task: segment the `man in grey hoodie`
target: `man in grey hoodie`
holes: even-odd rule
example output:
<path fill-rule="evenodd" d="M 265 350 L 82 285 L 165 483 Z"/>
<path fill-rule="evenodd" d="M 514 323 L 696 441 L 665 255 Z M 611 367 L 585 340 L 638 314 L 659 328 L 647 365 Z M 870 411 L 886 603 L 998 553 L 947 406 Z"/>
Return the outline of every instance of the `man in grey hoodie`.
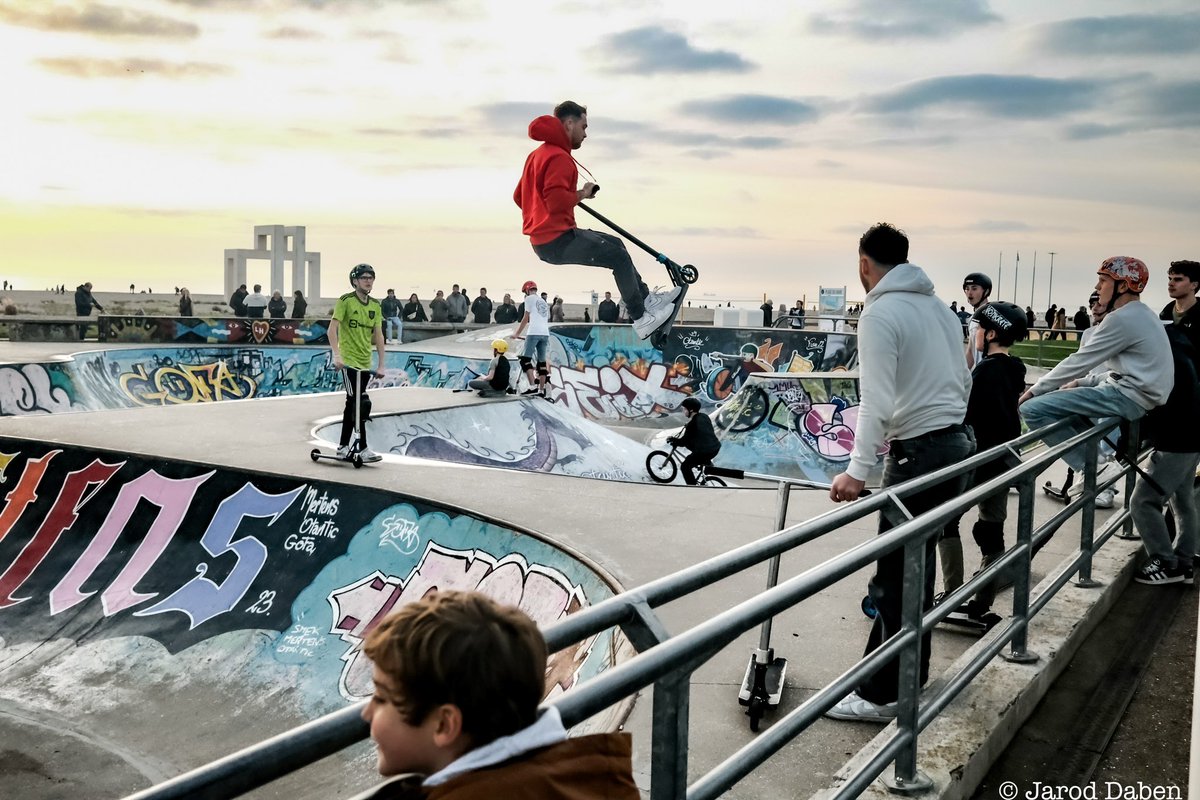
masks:
<path fill-rule="evenodd" d="M 465 294 L 461 293 L 460 288 L 458 284 L 454 284 L 452 288 L 452 292 L 447 299 L 448 309 L 448 317 L 450 322 L 464 322 L 469 310 L 469 302 Z"/>
<path fill-rule="evenodd" d="M 969 427 L 963 424 L 971 382 L 964 360 L 961 322 L 934 294 L 934 286 L 922 269 L 908 262 L 908 239 L 902 232 L 883 222 L 869 229 L 860 239 L 858 273 L 867 297 L 858 325 L 860 390 L 858 426 L 849 468 L 834 479 L 829 496 L 836 502 L 857 499 L 885 441 L 890 443 L 881 486 L 896 485 L 972 456 L 976 446 Z M 868 590 L 878 612 L 866 646 L 868 655 L 901 630 L 901 601 L 904 578 L 904 549 L 896 549 L 879 559 Z M 835 719 L 886 722 L 895 717 L 899 678 L 899 660 L 892 658 L 826 714 Z M 961 493 L 965 486 L 965 476 L 940 483 L 903 500 L 905 506 L 915 518 Z M 932 607 L 936 562 L 936 540 L 932 536 L 926 542 L 923 608 Z M 919 673 L 922 686 L 927 680 L 931 649 L 929 634 L 923 635 Z M 905 521 L 880 514 L 879 534 Z"/>

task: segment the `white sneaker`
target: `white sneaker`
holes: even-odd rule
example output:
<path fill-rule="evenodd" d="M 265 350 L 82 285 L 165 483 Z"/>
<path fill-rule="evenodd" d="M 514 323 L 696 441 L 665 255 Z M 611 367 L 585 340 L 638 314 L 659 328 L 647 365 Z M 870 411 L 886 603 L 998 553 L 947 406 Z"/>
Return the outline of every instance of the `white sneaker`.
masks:
<path fill-rule="evenodd" d="M 1114 507 L 1115 503 L 1115 490 L 1111 487 L 1098 493 L 1095 500 L 1095 507 L 1102 509 L 1110 509 Z"/>
<path fill-rule="evenodd" d="M 349 445 L 337 447 L 336 456 L 340 459 L 348 459 L 350 455 L 350 449 Z"/>
<path fill-rule="evenodd" d="M 673 309 L 669 306 L 652 309 L 647 305 L 642 316 L 633 322 L 633 326 L 639 338 L 643 340 L 647 339 L 665 323 L 671 316 Z"/>
<path fill-rule="evenodd" d="M 896 717 L 897 706 L 895 702 L 888 704 L 877 704 L 860 697 L 856 692 L 852 692 L 824 713 L 826 717 L 842 720 L 887 723 Z"/>
<path fill-rule="evenodd" d="M 669 290 L 660 291 L 657 289 L 649 293 L 643 300 L 644 306 L 647 310 L 656 310 L 663 307 L 668 307 L 672 305 L 680 293 L 681 287 L 676 286 Z"/>
<path fill-rule="evenodd" d="M 375 452 L 368 447 L 364 447 L 359 453 L 360 458 L 365 463 L 372 463 L 381 461 L 381 455 Z"/>

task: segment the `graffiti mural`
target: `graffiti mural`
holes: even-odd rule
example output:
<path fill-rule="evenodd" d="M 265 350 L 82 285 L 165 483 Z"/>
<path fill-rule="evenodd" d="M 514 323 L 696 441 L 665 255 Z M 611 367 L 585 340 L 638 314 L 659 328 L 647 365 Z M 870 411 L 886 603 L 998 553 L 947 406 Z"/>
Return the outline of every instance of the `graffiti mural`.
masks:
<path fill-rule="evenodd" d="M 716 461 L 718 465 L 752 472 L 804 479 L 827 483 L 844 469 L 853 449 L 858 417 L 858 380 L 854 374 L 789 374 L 767 373 L 751 375 L 739 391 L 713 414 L 714 426 L 722 443 L 722 450 Z M 878 486 L 883 466 L 878 464 L 867 483 Z"/>
<path fill-rule="evenodd" d="M 856 367 L 857 339 L 854 334 L 767 329 L 737 329 L 676 326 L 661 352 L 636 337 L 630 326 L 582 326 L 560 325 L 552 327 L 551 350 L 553 400 L 589 418 L 613 422 L 662 418 L 676 410 L 684 397 L 695 396 L 709 412 L 737 392 L 752 374 L 772 372 L 804 373 L 847 370 Z"/>
<path fill-rule="evenodd" d="M 322 319 L 296 320 L 286 319 L 209 318 L 159 317 L 139 315 L 123 316 L 100 315 L 97 321 L 102 341 L 117 343 L 210 344 L 328 344 L 328 320 Z"/>
<path fill-rule="evenodd" d="M 561 407 L 538 399 L 513 398 L 474 405 L 395 414 L 377 414 L 368 423 L 368 438 L 375 450 L 394 455 L 481 466 L 623 481 L 651 482 L 644 463 L 651 449 Z M 318 428 L 317 435 L 331 443 L 339 441 L 341 421 Z"/>
<path fill-rule="evenodd" d="M 102 645 L 105 652 L 125 641 L 136 660 L 140 639 L 155 640 L 189 672 L 203 668 L 186 656 L 226 646 L 233 661 L 248 660 L 250 673 L 228 677 L 241 683 L 287 680 L 313 713 L 322 713 L 369 692 L 358 652 L 362 639 L 389 610 L 437 588 L 475 589 L 522 608 L 544 626 L 614 593 L 606 580 L 569 554 L 535 537 L 379 490 L 241 473 L 63 446 L 58 448 L 0 437 L 0 698 L 14 685 L 6 676 L 55 651 L 42 648 L 50 640 L 68 640 L 77 648 Z M 610 633 L 555 655 L 548 678 L 548 691 L 561 690 L 610 666 L 617 646 Z"/>
<path fill-rule="evenodd" d="M 342 387 L 341 373 L 332 364 L 327 347 L 183 346 L 103 350 L 80 353 L 63 362 L 0 367 L 0 415 L 21 415 L 182 404 L 339 391 Z M 486 368 L 487 360 L 398 351 L 388 353 L 383 377 L 372 380 L 371 387 L 413 386 L 460 388 Z"/>

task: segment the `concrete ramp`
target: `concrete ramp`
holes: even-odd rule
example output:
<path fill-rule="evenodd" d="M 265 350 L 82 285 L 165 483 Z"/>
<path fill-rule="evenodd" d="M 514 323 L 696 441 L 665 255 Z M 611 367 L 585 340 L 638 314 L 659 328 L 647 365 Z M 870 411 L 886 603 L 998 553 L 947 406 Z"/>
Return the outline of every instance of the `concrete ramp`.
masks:
<path fill-rule="evenodd" d="M 853 449 L 858 417 L 859 398 L 857 373 L 842 371 L 825 373 L 758 373 L 750 375 L 738 391 L 711 415 L 723 446 L 715 464 L 747 471 L 827 483 L 845 469 Z M 878 486 L 882 476 L 881 462 L 872 472 L 867 485 Z M 665 433 L 656 437 L 655 442 L 665 437 Z"/>
<path fill-rule="evenodd" d="M 616 481 L 651 482 L 644 463 L 652 449 L 540 398 L 511 398 L 503 399 L 481 399 L 472 404 L 392 414 L 374 415 L 368 424 L 368 440 L 375 451 L 399 457 L 436 460 L 472 466 L 557 474 Z M 314 434 L 329 443 L 337 443 L 341 430 L 341 417 L 320 424 Z"/>
<path fill-rule="evenodd" d="M 380 488 L 229 469 L 76 446 L 0 437 L 0 480 L 6 492 L 0 511 L 0 765 L 0 796 L 27 798 L 53 774 L 57 796 L 114 797 L 185 771 L 370 695 L 370 670 L 359 649 L 364 637 L 387 612 L 434 589 L 475 589 L 524 608 L 542 627 L 615 593 L 615 584 L 585 557 L 531 533 Z M 339 796 L 374 783 L 371 749 L 363 745 L 319 768 L 280 782 L 258 796 Z M 605 670 L 625 651 L 622 637 L 608 632 L 554 655 L 545 681 L 549 697 Z M 590 729 L 614 729 L 628 710 L 627 703 L 588 723 Z M 89 764 L 107 764 L 103 778 L 91 779 Z"/>

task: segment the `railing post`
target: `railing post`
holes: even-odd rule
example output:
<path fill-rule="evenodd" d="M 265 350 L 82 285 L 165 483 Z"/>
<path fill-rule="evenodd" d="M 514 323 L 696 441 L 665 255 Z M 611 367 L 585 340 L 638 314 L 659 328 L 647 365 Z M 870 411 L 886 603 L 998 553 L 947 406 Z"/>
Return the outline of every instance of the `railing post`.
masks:
<path fill-rule="evenodd" d="M 1133 420 L 1128 423 L 1129 434 L 1124 454 L 1121 454 L 1126 463 L 1133 465 L 1137 464 L 1140 438 L 1140 420 Z M 1125 479 L 1124 496 L 1122 505 L 1125 510 L 1129 509 L 1137 478 L 1136 470 L 1131 470 Z M 1121 538 L 1130 539 L 1135 539 L 1139 538 L 1135 532 L 1132 514 L 1128 514 L 1122 526 Z"/>
<path fill-rule="evenodd" d="M 680 671 L 669 674 L 655 683 L 653 692 L 652 733 L 651 800 L 674 800 L 685 796 L 687 785 L 689 709 L 690 705 L 690 683 L 691 671 Z"/>
<path fill-rule="evenodd" d="M 901 609 L 901 632 L 916 632 L 914 643 L 902 649 L 899 656 L 899 680 L 896 723 L 901 733 L 907 737 L 895 760 L 892 780 L 883 779 L 890 792 L 907 795 L 924 792 L 934 784 L 929 777 L 917 770 L 917 751 L 919 696 L 921 690 L 920 665 L 923 640 L 921 633 L 924 605 L 927 540 L 932 533 L 927 531 L 924 536 L 909 541 L 904 547 L 904 573 Z"/>
<path fill-rule="evenodd" d="M 1016 546 L 1022 549 L 1020 558 L 1009 567 L 1013 578 L 1013 617 L 1024 622 L 1015 632 L 1008 652 L 1000 652 L 1001 657 L 1012 663 L 1032 663 L 1040 659 L 1037 654 L 1027 649 L 1031 580 L 1032 544 L 1034 525 L 1034 503 L 1035 487 L 1033 475 L 1026 475 L 1021 478 L 1017 484 L 1019 494 L 1017 520 Z"/>
<path fill-rule="evenodd" d="M 1082 557 L 1076 586 L 1083 588 L 1094 588 L 1103 584 L 1092 579 L 1092 565 L 1094 546 L 1095 503 L 1097 479 L 1097 465 L 1099 449 L 1098 438 L 1091 438 L 1085 445 L 1084 485 L 1083 492 L 1086 500 L 1080 511 L 1080 546 Z"/>

